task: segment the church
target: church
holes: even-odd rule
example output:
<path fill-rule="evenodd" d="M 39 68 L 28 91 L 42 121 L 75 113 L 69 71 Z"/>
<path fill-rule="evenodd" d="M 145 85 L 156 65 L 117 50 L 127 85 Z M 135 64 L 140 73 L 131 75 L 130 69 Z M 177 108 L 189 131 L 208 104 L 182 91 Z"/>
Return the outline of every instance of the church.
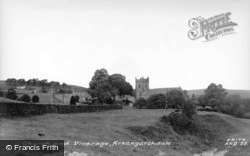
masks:
<path fill-rule="evenodd" d="M 146 99 L 150 97 L 151 95 L 160 94 L 166 94 L 168 91 L 173 90 L 181 90 L 182 92 L 182 88 L 180 87 L 167 88 L 163 88 L 149 89 L 149 77 L 145 78 L 144 79 L 143 77 L 139 79 L 135 78 L 135 98 L 137 99 L 142 97 L 142 98 Z"/>

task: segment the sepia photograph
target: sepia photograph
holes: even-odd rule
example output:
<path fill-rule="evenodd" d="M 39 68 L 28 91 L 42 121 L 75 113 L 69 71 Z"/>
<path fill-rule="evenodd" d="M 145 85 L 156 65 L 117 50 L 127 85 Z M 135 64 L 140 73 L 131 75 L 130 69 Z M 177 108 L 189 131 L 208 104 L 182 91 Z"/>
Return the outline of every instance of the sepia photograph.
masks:
<path fill-rule="evenodd" d="M 250 156 L 250 11 L 250 0 L 210 0 L 206 1 L 192 0 L 0 0 L 0 156 Z"/>

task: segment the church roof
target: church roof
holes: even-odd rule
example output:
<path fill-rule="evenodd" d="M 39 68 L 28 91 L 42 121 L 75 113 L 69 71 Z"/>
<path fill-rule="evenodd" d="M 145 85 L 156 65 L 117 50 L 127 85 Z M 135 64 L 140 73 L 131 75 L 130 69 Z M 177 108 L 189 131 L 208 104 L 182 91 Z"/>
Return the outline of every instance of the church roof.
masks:
<path fill-rule="evenodd" d="M 146 98 L 152 96 L 150 95 L 161 94 L 166 94 L 168 91 L 173 90 L 181 90 L 182 91 L 181 87 L 174 87 L 170 88 L 162 88 L 150 89 L 146 91 L 142 94 L 142 97 Z"/>

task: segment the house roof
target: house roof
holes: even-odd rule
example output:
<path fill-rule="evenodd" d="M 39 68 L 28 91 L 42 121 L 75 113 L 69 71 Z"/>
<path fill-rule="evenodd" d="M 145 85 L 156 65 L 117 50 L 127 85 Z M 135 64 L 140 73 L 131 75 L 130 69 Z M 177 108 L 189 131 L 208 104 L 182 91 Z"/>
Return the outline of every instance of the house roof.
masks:
<path fill-rule="evenodd" d="M 182 91 L 181 87 L 173 87 L 169 88 L 162 88 L 150 89 L 146 91 L 142 94 L 142 97 L 150 97 L 151 95 L 160 94 L 165 94 L 170 90 L 181 90 Z"/>

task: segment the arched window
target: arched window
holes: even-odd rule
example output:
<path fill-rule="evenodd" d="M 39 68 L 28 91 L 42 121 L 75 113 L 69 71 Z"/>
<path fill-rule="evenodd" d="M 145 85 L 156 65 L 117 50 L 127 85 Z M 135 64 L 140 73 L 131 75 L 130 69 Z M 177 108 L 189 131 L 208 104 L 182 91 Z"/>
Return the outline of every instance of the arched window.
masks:
<path fill-rule="evenodd" d="M 147 84 L 145 84 L 146 89 L 147 88 Z"/>
<path fill-rule="evenodd" d="M 138 87 L 140 88 L 140 83 Z"/>

